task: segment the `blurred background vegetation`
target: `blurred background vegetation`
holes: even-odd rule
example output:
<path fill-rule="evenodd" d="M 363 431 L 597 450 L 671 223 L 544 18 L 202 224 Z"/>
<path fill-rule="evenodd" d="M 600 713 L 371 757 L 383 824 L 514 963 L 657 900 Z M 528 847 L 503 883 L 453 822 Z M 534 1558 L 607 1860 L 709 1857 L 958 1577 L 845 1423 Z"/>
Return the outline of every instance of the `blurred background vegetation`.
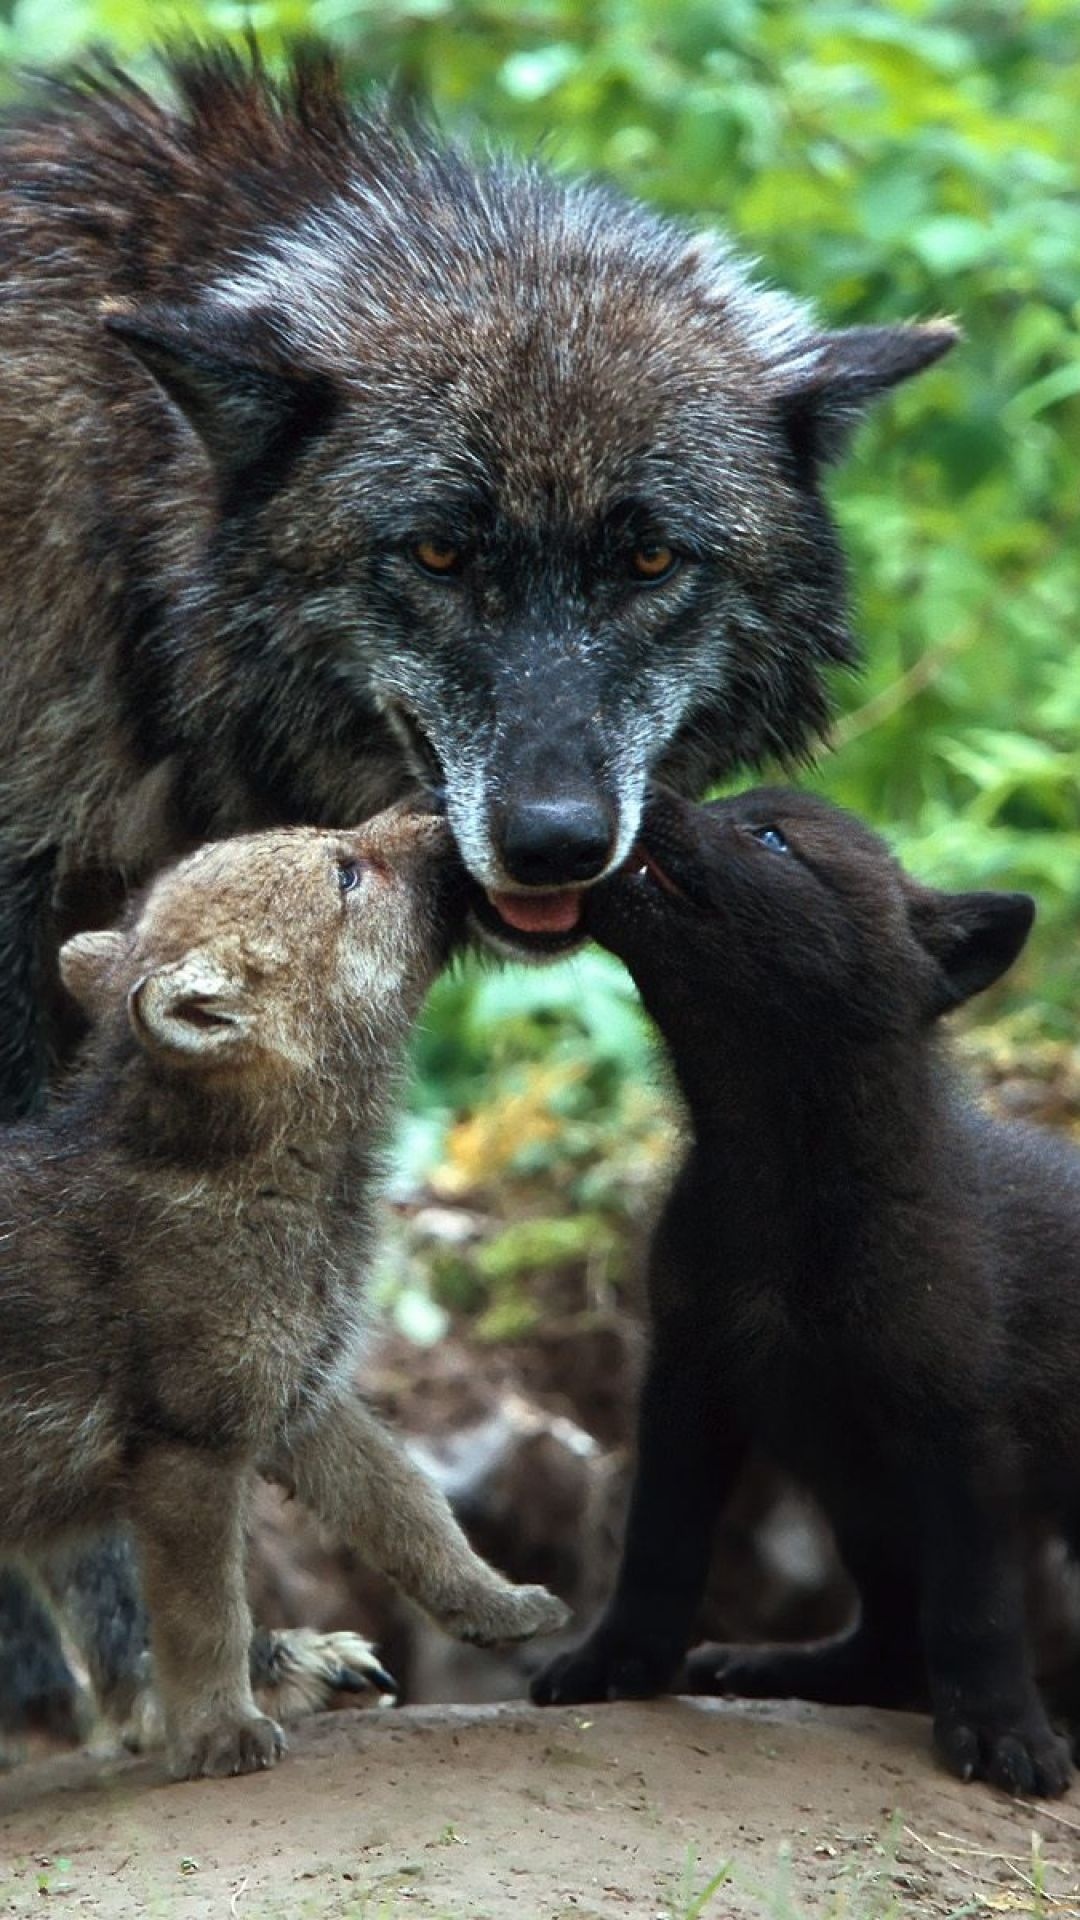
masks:
<path fill-rule="evenodd" d="M 1080 68 L 1075 0 L 473 0 L 200 0 L 177 9 L 138 0 L 6 0 L 0 52 L 10 74 L 19 63 L 55 64 L 97 41 L 152 69 L 152 43 L 178 28 L 240 36 L 252 28 L 274 58 L 291 35 L 316 33 L 339 45 L 358 86 L 390 80 L 433 102 L 445 123 L 472 138 L 543 149 L 556 167 L 599 170 L 687 221 L 728 228 L 776 281 L 814 299 L 830 325 L 952 313 L 967 339 L 947 361 L 880 409 L 834 482 L 868 665 L 841 688 L 835 747 L 812 778 L 888 831 L 917 871 L 946 885 L 1023 885 L 1039 896 L 1040 929 L 1008 992 L 991 1003 L 990 1054 L 1051 1049 L 1056 1074 L 1080 1006 L 1080 536 Z M 417 1053 L 414 1096 L 398 1169 L 403 1194 L 422 1178 L 456 1201 L 491 1184 L 551 1179 L 580 1212 L 602 1284 L 607 1217 L 625 1210 L 667 1139 L 662 1101 L 649 1088 L 648 1049 L 627 984 L 602 956 L 588 953 L 561 970 L 457 976 L 438 990 Z M 512 1320 L 496 1253 L 487 1299 Z M 536 1242 L 516 1248 L 521 1268 L 559 1251 Z M 449 1256 L 447 1290 L 478 1281 Z"/>

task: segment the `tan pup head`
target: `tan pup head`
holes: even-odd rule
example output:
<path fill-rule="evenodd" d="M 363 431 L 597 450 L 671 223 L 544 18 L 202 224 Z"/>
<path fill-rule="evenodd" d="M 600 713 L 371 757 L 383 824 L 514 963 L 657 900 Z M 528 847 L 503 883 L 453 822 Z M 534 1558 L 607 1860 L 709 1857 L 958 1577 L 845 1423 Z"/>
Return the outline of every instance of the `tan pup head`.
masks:
<path fill-rule="evenodd" d="M 294 1079 L 398 1043 L 448 953 L 465 894 L 447 826 L 437 817 L 395 807 L 359 829 L 337 832 L 306 828 L 272 831 L 205 845 L 152 885 L 127 927 L 77 935 L 60 950 L 61 973 L 66 987 L 94 1021 L 122 1007 L 141 1047 L 165 1069 Z"/>

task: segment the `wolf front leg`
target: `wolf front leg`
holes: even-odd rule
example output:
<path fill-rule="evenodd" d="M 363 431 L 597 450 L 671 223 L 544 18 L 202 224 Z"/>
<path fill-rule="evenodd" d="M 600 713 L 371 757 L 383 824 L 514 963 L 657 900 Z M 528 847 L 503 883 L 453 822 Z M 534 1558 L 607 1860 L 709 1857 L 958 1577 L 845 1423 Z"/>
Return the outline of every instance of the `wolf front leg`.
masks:
<path fill-rule="evenodd" d="M 514 1586 L 489 1567 L 469 1546 L 445 1498 L 408 1456 L 401 1445 L 356 1397 L 337 1403 L 316 1426 L 291 1445 L 287 1456 L 266 1469 L 315 1511 L 336 1538 L 350 1544 L 454 1637 L 483 1645 L 519 1640 L 560 1628 L 569 1616 L 565 1605 L 541 1586 Z"/>
<path fill-rule="evenodd" d="M 45 997 L 45 941 L 56 859 L 51 851 L 31 856 L 16 856 L 0 850 L 0 1121 L 13 1121 L 33 1111 L 43 1097 L 48 1063 L 47 1023 L 43 1005 Z"/>
<path fill-rule="evenodd" d="M 1002 1471 L 1000 1438 L 992 1433 L 948 1437 L 919 1463 L 915 1493 L 921 1528 L 921 1626 L 938 1749 L 947 1766 L 962 1779 L 982 1778 L 1013 1794 L 1055 1796 L 1065 1792 L 1071 1773 L 1068 1743 L 1051 1727 L 1031 1671 L 1026 1628 L 1022 1558 L 1016 1542 L 1011 1475 Z"/>
<path fill-rule="evenodd" d="M 277 1722 L 258 1711 L 250 1684 L 249 1655 L 252 1627 L 244 1585 L 244 1514 L 251 1479 L 244 1465 L 179 1445 L 153 1449 L 134 1471 L 131 1516 L 149 1616 L 155 1680 L 163 1706 L 170 1768 L 176 1778 L 244 1773 L 273 1765 L 285 1747 Z"/>
<path fill-rule="evenodd" d="M 43 1098 L 48 1056 L 44 1001 L 43 961 L 45 932 L 55 864 L 52 852 L 31 856 L 14 854 L 0 830 L 0 1122 L 12 1122 L 32 1112 Z M 78 1689 L 48 1612 L 40 1605 L 22 1570 L 7 1566 L 0 1573 L 0 1727 L 16 1731 L 28 1724 L 44 1725 L 73 1739 L 78 1737 L 81 1721 Z"/>
<path fill-rule="evenodd" d="M 98 1708 L 117 1729 L 138 1720 L 141 1698 L 148 1692 L 148 1625 L 139 1590 L 138 1573 L 130 1537 L 119 1532 L 78 1547 L 56 1550 L 42 1560 L 39 1572 L 84 1662 Z"/>

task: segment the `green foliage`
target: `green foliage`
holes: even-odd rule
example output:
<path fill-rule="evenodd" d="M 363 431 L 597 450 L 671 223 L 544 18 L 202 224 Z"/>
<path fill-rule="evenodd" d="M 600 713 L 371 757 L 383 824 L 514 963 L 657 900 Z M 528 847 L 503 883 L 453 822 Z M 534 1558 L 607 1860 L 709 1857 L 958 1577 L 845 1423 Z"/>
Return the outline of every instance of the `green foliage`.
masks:
<path fill-rule="evenodd" d="M 414 1042 L 411 1099 L 399 1141 L 397 1167 L 402 1192 L 408 1192 L 438 1158 L 450 1154 L 443 1185 L 456 1194 L 468 1194 L 496 1170 L 520 1182 L 554 1180 L 572 1205 L 626 1207 L 629 1189 L 645 1184 L 662 1147 L 659 1097 L 651 1092 L 653 1050 L 630 978 L 608 956 L 590 949 L 559 965 L 540 969 L 498 969 L 470 959 L 440 981 L 431 996 Z M 620 1143 L 617 1164 L 611 1161 L 613 1139 Z"/>
<path fill-rule="evenodd" d="M 433 100 L 444 121 L 477 141 L 506 140 L 569 168 L 599 169 L 690 222 L 720 223 L 761 259 L 766 274 L 815 301 L 829 324 L 955 313 L 967 339 L 942 365 L 878 410 L 833 484 L 849 550 L 868 669 L 842 688 L 836 748 L 813 777 L 828 791 L 892 832 L 915 867 L 943 884 L 1023 884 L 1038 894 L 1042 918 L 1020 984 L 1064 1030 L 1080 989 L 1080 648 L 1073 637 L 1080 598 L 1080 201 L 1077 172 L 1080 79 L 1073 0 L 641 0 L 256 0 L 250 8 L 219 0 L 172 8 L 153 0 L 9 0 L 0 9 L 0 53 L 9 61 L 56 61 L 99 39 L 140 60 L 155 39 L 178 28 L 240 36 L 253 26 L 272 57 L 297 32 L 325 34 L 343 49 L 356 83 L 387 82 Z M 624 1076 L 641 1072 L 645 1043 L 624 983 L 594 956 L 566 971 L 459 977 L 440 988 L 418 1053 L 416 1097 L 405 1162 L 426 1164 L 450 1116 L 529 1063 L 578 1060 L 582 1073 L 562 1083 L 562 1152 L 588 1106 L 609 1110 Z"/>

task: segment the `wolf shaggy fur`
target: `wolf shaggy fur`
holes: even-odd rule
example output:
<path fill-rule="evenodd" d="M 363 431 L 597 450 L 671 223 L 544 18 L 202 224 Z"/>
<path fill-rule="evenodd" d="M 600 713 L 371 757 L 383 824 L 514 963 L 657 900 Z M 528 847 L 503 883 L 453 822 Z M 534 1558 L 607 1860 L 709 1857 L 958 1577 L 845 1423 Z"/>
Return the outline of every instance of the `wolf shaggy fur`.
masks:
<path fill-rule="evenodd" d="M 63 1103 L 46 1118 L 11 1129 L 0 1150 L 0 1441 L 3 1549 L 38 1563 L 63 1600 L 70 1592 L 61 1557 L 97 1532 L 132 1528 L 150 1617 L 153 1676 L 176 1774 L 236 1772 L 271 1764 L 282 1748 L 280 1729 L 252 1698 L 251 1625 L 244 1593 L 244 1523 L 252 1476 L 260 1468 L 286 1485 L 453 1633 L 478 1641 L 518 1638 L 562 1623 L 566 1610 L 540 1587 L 512 1588 L 471 1552 L 443 1499 L 356 1397 L 351 1384 L 367 1323 L 365 1276 L 372 1252 L 379 1151 L 409 1025 L 464 913 L 444 821 L 396 812 L 350 834 L 295 828 L 208 846 L 160 879 L 124 929 L 79 935 L 62 949 L 63 978 L 98 1023 L 91 1052 Z M 321 1697 L 325 1679 L 386 1684 L 371 1651 L 353 1636 L 295 1635 L 256 1647 L 255 1667 L 294 1707 Z M 81 1627 L 94 1668 L 97 1611 Z M 118 1696 L 131 1672 L 111 1676 Z"/>
<path fill-rule="evenodd" d="M 688 1107 L 694 1140 L 655 1235 L 650 1266 L 652 1353 L 642 1398 L 635 1486 L 617 1589 L 593 1634 L 537 1680 L 536 1698 L 558 1702 L 658 1691 L 676 1681 L 704 1582 L 714 1521 L 749 1449 L 761 1449 L 818 1495 L 860 1595 L 860 1621 L 848 1635 L 812 1647 L 699 1650 L 682 1683 L 706 1692 L 932 1707 L 938 1748 L 952 1771 L 1024 1793 L 1061 1793 L 1069 1779 L 1068 1745 L 1054 1733 L 1034 1682 L 1023 1584 L 1029 1549 L 1050 1529 L 1080 1549 L 1080 1153 L 1050 1133 L 990 1118 L 957 1082 L 941 1047 L 939 1017 L 1003 974 L 1023 945 L 1034 911 L 1027 895 L 937 893 L 907 877 L 875 834 L 817 797 L 763 789 L 703 809 L 661 798 L 646 820 L 647 865 L 589 895 L 590 931 L 627 962 L 671 1055 Z"/>

